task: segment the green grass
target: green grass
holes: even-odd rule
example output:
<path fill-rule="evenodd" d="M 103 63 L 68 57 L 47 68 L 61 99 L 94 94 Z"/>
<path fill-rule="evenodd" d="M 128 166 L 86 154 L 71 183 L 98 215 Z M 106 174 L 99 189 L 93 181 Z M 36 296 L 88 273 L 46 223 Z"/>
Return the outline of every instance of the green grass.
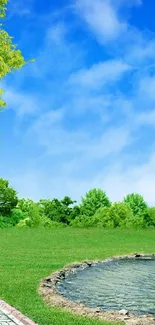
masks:
<path fill-rule="evenodd" d="M 155 252 L 155 230 L 144 231 L 126 230 L 111 230 L 107 231 L 98 229 L 89 230 L 63 229 L 29 229 L 25 230 L 21 229 L 0 230 L 0 297 L 12 305 L 31 318 L 40 325 L 85 325 L 106 324 L 95 320 L 74 316 L 70 313 L 65 312 L 45 306 L 42 300 L 38 295 L 37 290 L 40 280 L 56 270 L 60 269 L 65 265 L 77 261 L 103 259 L 111 256 L 139 252 L 151 253 Z"/>

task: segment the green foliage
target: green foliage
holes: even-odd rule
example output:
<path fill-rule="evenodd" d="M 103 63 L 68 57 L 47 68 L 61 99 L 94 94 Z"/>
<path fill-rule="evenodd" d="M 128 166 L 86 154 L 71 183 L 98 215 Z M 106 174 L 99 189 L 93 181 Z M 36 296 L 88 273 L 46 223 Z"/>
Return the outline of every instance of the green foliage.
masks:
<path fill-rule="evenodd" d="M 6 13 L 7 6 L 8 0 L 0 0 L 0 17 L 1 19 L 5 17 Z"/>
<path fill-rule="evenodd" d="M 81 215 L 75 218 L 75 219 L 71 221 L 71 226 L 75 228 L 88 228 L 93 227 L 92 219 L 90 217 L 83 215 L 81 217 Z"/>
<path fill-rule="evenodd" d="M 29 216 L 30 220 L 29 227 L 38 227 L 41 223 L 41 218 L 39 209 L 39 205 L 35 203 L 34 203 L 30 206 L 29 211 Z"/>
<path fill-rule="evenodd" d="M 75 218 L 77 213 L 79 212 L 78 207 L 73 206 L 73 205 L 75 202 L 76 201 L 72 201 L 69 197 L 65 196 L 63 200 L 54 199 L 52 200 L 40 200 L 40 205 L 42 208 L 43 214 L 51 220 L 57 222 L 63 223 L 65 224 L 69 224 L 71 220 Z"/>
<path fill-rule="evenodd" d="M 71 223 L 74 219 L 75 221 L 75 218 L 79 217 L 81 212 L 80 207 L 77 205 L 76 205 L 72 207 L 72 210 L 68 218 L 69 223 Z"/>
<path fill-rule="evenodd" d="M 82 200 L 80 206 L 81 214 L 86 215 L 84 216 L 92 217 L 100 207 L 110 207 L 111 205 L 111 203 L 105 192 L 100 189 L 93 189 L 86 193 L 85 197 L 82 197 Z"/>
<path fill-rule="evenodd" d="M 129 205 L 128 205 L 123 202 L 116 202 L 111 206 L 110 210 L 110 214 L 113 220 L 114 224 L 114 228 L 119 227 L 126 227 L 130 225 L 133 214 L 131 209 Z"/>
<path fill-rule="evenodd" d="M 30 211 L 31 208 L 34 204 L 33 200 L 27 199 L 21 198 L 23 199 L 19 199 L 18 202 L 17 206 L 19 210 L 20 209 L 23 213 L 27 214 L 27 216 L 29 215 Z"/>
<path fill-rule="evenodd" d="M 32 217 L 28 217 L 24 219 L 19 221 L 18 225 L 17 223 L 17 228 L 32 228 L 37 227 L 54 228 L 64 228 L 68 226 L 65 224 L 53 221 L 52 221 L 48 218 L 46 217 L 40 218 L 39 222 L 35 223 L 33 221 L 31 218 Z"/>
<path fill-rule="evenodd" d="M 17 228 L 20 228 L 31 227 L 31 221 L 30 217 L 28 217 L 24 219 L 19 221 L 18 225 L 17 223 Z"/>
<path fill-rule="evenodd" d="M 100 207 L 96 212 L 94 216 L 90 218 L 91 217 L 85 216 L 81 216 L 75 219 L 71 224 L 73 227 L 82 228 L 94 227 L 105 228 L 129 227 L 132 223 L 132 218 L 133 216 L 132 211 L 129 206 L 124 203 L 120 202 L 116 202 L 110 207 Z"/>
<path fill-rule="evenodd" d="M 13 226 L 14 226 L 19 223 L 19 221 L 24 219 L 26 215 L 26 214 L 23 213 L 22 210 L 21 210 L 18 208 L 14 208 L 11 212 L 10 216 L 7 218 L 9 224 Z"/>
<path fill-rule="evenodd" d="M 47 218 L 50 222 L 46 223 L 47 222 L 43 222 L 43 225 L 41 222 L 41 226 L 51 228 L 65 228 L 68 226 L 66 224 L 54 221 L 52 221 Z"/>
<path fill-rule="evenodd" d="M 143 225 L 148 228 L 149 227 L 155 227 L 155 207 L 149 207 L 142 213 L 141 217 L 143 220 Z"/>
<path fill-rule="evenodd" d="M 13 42 L 12 40 L 13 38 L 2 28 L 0 28 L 0 81 L 9 73 L 21 68 L 26 64 L 26 62 L 21 52 Z M 0 0 L 0 19 L 5 19 L 8 0 Z M 0 107 L 2 107 L 6 106 L 6 102 L 2 99 L 1 94 L 2 96 L 4 90 L 0 89 Z M 0 27 L 2 27 L 2 24 L 0 24 Z"/>
<path fill-rule="evenodd" d="M 93 225 L 96 227 L 110 228 L 114 228 L 114 222 L 111 212 L 110 214 L 111 208 L 109 207 L 102 207 L 98 209 L 95 214 L 93 218 L 92 219 Z"/>
<path fill-rule="evenodd" d="M 16 191 L 10 186 L 8 181 L 0 178 L 0 228 L 4 228 L 12 226 L 23 227 L 28 227 L 32 228 L 37 227 L 45 227 L 51 228 L 71 226 L 75 228 L 91 228 L 95 227 L 104 228 L 151 228 L 155 227 L 155 207 L 149 207 L 141 195 L 132 193 L 126 196 L 123 202 L 115 202 L 112 205 L 105 192 L 99 189 L 90 190 L 82 200 L 80 205 L 75 205 L 76 201 L 73 201 L 70 197 L 66 196 L 61 200 L 55 198 L 51 200 L 41 200 L 36 203 L 29 199 L 20 199 L 18 200 Z"/>
<path fill-rule="evenodd" d="M 15 208 L 18 202 L 17 193 L 12 187 L 9 187 L 9 183 L 8 181 L 1 178 L 0 179 L 0 215 L 2 216 L 6 216 L 10 215 L 11 211 L 11 210 Z"/>
<path fill-rule="evenodd" d="M 4 229 L 5 228 L 9 227 L 10 225 L 8 222 L 8 218 L 3 216 L 0 216 L 0 228 Z"/>
<path fill-rule="evenodd" d="M 128 194 L 124 199 L 124 203 L 128 204 L 130 207 L 132 211 L 134 216 L 137 216 L 143 213 L 148 206 L 146 202 L 144 200 L 143 196 L 140 196 L 142 195 L 135 193 L 131 193 L 133 194 Z"/>
<path fill-rule="evenodd" d="M 19 221 L 18 227 L 22 227 L 26 226 L 31 227 L 38 227 L 41 223 L 41 209 L 39 204 L 34 202 L 31 200 L 20 199 L 18 202 L 18 209 L 21 210 L 24 217 L 24 220 Z"/>

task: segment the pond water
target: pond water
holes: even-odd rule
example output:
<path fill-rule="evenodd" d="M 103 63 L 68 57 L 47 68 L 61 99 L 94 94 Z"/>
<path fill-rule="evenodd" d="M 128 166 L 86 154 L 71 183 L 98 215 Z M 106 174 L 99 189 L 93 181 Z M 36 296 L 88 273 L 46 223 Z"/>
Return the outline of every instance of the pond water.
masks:
<path fill-rule="evenodd" d="M 108 262 L 100 263 L 82 270 L 78 270 L 67 277 L 58 284 L 57 287 L 58 292 L 70 300 L 83 303 L 86 306 L 95 308 L 98 307 L 105 310 L 117 310 L 126 309 L 138 315 L 149 314 L 155 314 L 155 259 L 126 259 L 115 260 Z"/>

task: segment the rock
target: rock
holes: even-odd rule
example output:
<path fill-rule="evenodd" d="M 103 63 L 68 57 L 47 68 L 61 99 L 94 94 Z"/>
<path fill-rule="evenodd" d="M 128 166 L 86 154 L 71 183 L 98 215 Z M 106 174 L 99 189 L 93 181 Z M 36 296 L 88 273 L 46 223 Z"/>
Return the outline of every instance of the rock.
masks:
<path fill-rule="evenodd" d="M 90 268 L 92 266 L 92 262 L 87 262 L 87 264 Z"/>
<path fill-rule="evenodd" d="M 118 312 L 122 315 L 129 315 L 129 311 L 124 309 L 123 309 Z"/>

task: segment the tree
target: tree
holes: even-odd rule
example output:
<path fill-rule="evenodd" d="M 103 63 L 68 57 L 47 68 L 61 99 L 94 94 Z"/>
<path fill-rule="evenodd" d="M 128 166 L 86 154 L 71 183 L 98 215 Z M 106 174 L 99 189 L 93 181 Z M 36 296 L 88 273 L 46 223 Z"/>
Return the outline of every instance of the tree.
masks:
<path fill-rule="evenodd" d="M 102 207 L 97 210 L 93 218 L 92 218 L 94 226 L 107 228 L 111 228 L 124 227 L 128 226 L 128 224 L 131 224 L 132 216 L 133 216 L 131 208 L 126 204 L 121 202 L 116 202 L 110 207 Z"/>
<path fill-rule="evenodd" d="M 22 211 L 23 217 L 22 219 L 21 217 L 21 222 L 19 219 L 19 225 L 26 225 L 30 227 L 36 227 L 40 225 L 43 217 L 43 210 L 39 203 L 33 202 L 33 201 L 29 199 L 25 199 L 23 198 L 18 201 L 18 206 L 19 211 Z"/>
<path fill-rule="evenodd" d="M 147 203 L 144 200 L 143 196 L 139 195 L 141 194 L 134 193 L 130 193 L 132 194 L 128 194 L 124 199 L 124 203 L 128 204 L 130 207 L 133 213 L 133 216 L 137 216 L 143 213 L 148 207 Z"/>
<path fill-rule="evenodd" d="M 2 24 L 0 24 L 0 35 L 0 81 L 9 73 L 21 68 L 27 63 L 24 58 L 21 52 L 13 42 L 13 37 L 10 36 L 4 29 Z M 6 12 L 8 0 L 0 0 L 0 19 L 4 19 L 6 15 Z M 6 105 L 5 101 L 2 98 L 3 91 L 4 90 L 0 89 L 0 107 L 5 107 Z"/>
<path fill-rule="evenodd" d="M 114 227 L 126 227 L 129 223 L 130 225 L 133 215 L 132 211 L 129 205 L 125 203 L 121 202 L 116 202 L 111 206 L 110 210 L 110 214 L 112 219 L 114 223 Z"/>
<path fill-rule="evenodd" d="M 111 211 L 111 207 L 100 207 L 96 212 L 94 216 L 92 218 L 93 226 L 101 228 L 103 227 L 104 228 L 113 228 L 115 227 L 114 222 L 114 220 L 112 214 L 110 213 Z"/>
<path fill-rule="evenodd" d="M 1 178 L 0 179 L 0 215 L 3 216 L 9 216 L 13 208 L 14 209 L 16 207 L 18 202 L 17 193 L 12 187 L 9 187 L 9 183 L 8 181 Z"/>
<path fill-rule="evenodd" d="M 78 208 L 74 207 L 73 206 L 76 201 L 72 201 L 72 199 L 67 196 L 65 196 L 64 199 L 60 200 L 59 200 L 55 198 L 52 200 L 40 200 L 40 204 L 43 210 L 43 214 L 47 217 L 51 219 L 53 221 L 69 224 L 71 220 L 75 218 L 75 213 L 78 212 Z"/>
<path fill-rule="evenodd" d="M 85 197 L 82 197 L 82 200 L 80 205 L 81 213 L 82 214 L 86 216 L 92 217 L 95 213 L 100 207 L 110 207 L 111 205 L 111 203 L 105 192 L 100 189 L 93 189 L 86 193 Z"/>
<path fill-rule="evenodd" d="M 143 218 L 143 226 L 146 227 L 155 227 L 155 207 L 149 207 L 142 213 L 141 218 Z"/>

